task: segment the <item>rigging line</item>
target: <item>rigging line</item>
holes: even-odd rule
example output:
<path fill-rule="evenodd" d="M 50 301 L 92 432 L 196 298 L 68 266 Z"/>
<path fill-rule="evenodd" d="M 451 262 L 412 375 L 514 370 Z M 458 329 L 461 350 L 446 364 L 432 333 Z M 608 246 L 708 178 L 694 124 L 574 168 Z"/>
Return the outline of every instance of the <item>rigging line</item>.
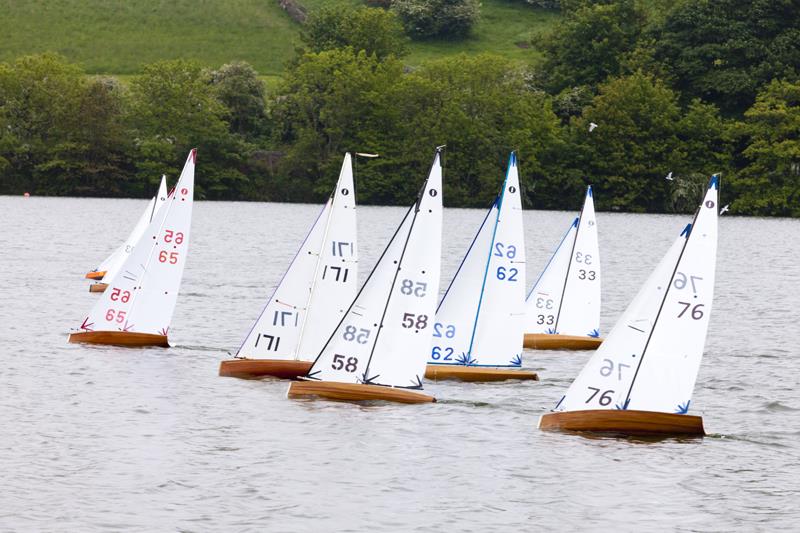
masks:
<path fill-rule="evenodd" d="M 630 400 L 630 396 L 637 377 L 651 340 L 656 328 L 664 306 L 673 284 L 675 275 L 680 265 L 684 253 L 691 237 L 695 229 L 695 223 L 703 205 L 696 210 L 692 223 L 688 229 L 688 234 L 686 238 L 680 254 L 674 268 L 657 313 L 641 354 L 640 358 L 630 384 L 623 406 Z"/>
<path fill-rule="evenodd" d="M 506 190 L 512 162 L 516 163 L 515 153 L 513 151 L 510 157 L 508 169 L 503 184 L 501 193 L 495 201 L 498 209 L 490 245 L 479 298 L 469 346 L 467 356 L 467 360 L 471 359 L 472 351 L 474 344 L 474 340 L 485 290 L 489 267 L 494 249 L 497 230 L 499 224 L 503 201 Z"/>
<path fill-rule="evenodd" d="M 155 197 L 149 220 L 152 222 L 152 220 L 156 212 L 156 208 L 158 204 L 159 200 L 160 186 L 160 184 Z M 164 180 L 164 176 L 162 174 L 162 181 Z"/>
<path fill-rule="evenodd" d="M 467 251 L 454 275 L 437 308 L 437 313 L 443 304 L 449 292 L 456 280 L 460 271 L 463 266 L 484 226 L 497 202 L 497 197 L 495 201 L 488 211 L 484 218 Z"/>
<path fill-rule="evenodd" d="M 563 244 L 573 227 L 577 227 L 579 221 L 579 217 L 576 217 L 570 225 L 569 228 L 562 237 L 562 238 L 555 250 L 548 261 L 536 280 L 526 298 L 526 301 L 533 293 L 537 285 L 545 273 Z"/>
<path fill-rule="evenodd" d="M 414 206 L 414 213 L 398 262 L 383 312 L 363 375 L 364 377 L 368 376 L 369 367 L 378 343 L 383 324 L 391 299 L 407 248 L 410 237 L 413 231 L 415 222 L 424 198 L 424 195 L 428 188 L 428 184 L 430 177 L 430 172 L 420 191 L 417 201 Z M 441 167 L 440 155 L 441 149 L 437 148 L 431 168 L 431 174 L 434 167 L 438 160 Z"/>
<path fill-rule="evenodd" d="M 325 248 L 335 211 L 337 195 L 340 193 L 341 177 L 341 172 L 340 177 L 337 182 L 329 200 L 330 204 L 330 212 L 327 218 L 325 227 L 316 261 L 315 267 L 310 288 L 306 302 L 297 341 L 293 349 L 293 356 L 295 360 L 299 360 L 299 349 L 301 345 L 315 290 L 317 286 L 317 281 L 323 254 L 322 250 Z"/>
<path fill-rule="evenodd" d="M 238 356 L 248 339 L 256 327 L 281 286 L 284 280 L 289 273 L 308 239 L 328 206 L 327 202 L 320 211 L 293 258 L 288 267 L 267 300 L 259 315 L 244 338 L 236 354 Z"/>
<path fill-rule="evenodd" d="M 578 225 L 576 229 L 575 237 L 573 241 L 566 274 L 564 279 L 559 306 L 554 326 L 554 331 L 558 334 L 558 325 L 568 282 L 575 250 L 576 243 L 579 236 L 581 225 L 581 221 L 583 216 L 587 201 L 585 200 L 578 218 Z M 588 192 L 587 194 L 587 198 L 588 200 Z"/>

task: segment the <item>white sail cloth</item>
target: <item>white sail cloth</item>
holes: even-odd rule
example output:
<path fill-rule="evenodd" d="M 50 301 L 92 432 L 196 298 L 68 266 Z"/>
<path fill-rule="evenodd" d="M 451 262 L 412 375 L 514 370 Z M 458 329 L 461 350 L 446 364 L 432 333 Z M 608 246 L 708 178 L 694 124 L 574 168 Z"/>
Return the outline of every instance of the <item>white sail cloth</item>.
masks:
<path fill-rule="evenodd" d="M 310 369 L 307 377 L 311 379 L 337 382 L 370 384 L 409 388 L 421 388 L 430 345 L 439 286 L 441 251 L 442 209 L 442 170 L 440 154 L 437 150 L 431 170 L 415 204 L 410 208 L 360 291 Z"/>
<path fill-rule="evenodd" d="M 345 154 L 339 177 L 334 190 L 278 285 L 239 349 L 237 357 L 312 361 L 322 348 L 356 294 L 358 278 L 356 209 L 351 154 Z"/>
<path fill-rule="evenodd" d="M 713 297 L 718 229 L 718 177 L 713 177 L 693 223 L 684 230 L 655 269 L 602 344 L 580 373 L 556 407 L 559 412 L 592 409 L 630 409 L 682 414 L 688 411 L 704 348 Z"/>
<path fill-rule="evenodd" d="M 196 151 L 192 150 L 187 159 L 179 180 L 164 206 L 153 217 L 139 241 L 79 328 L 84 331 L 123 331 L 153 334 L 166 336 L 174 310 L 188 253 L 193 199 Z"/>

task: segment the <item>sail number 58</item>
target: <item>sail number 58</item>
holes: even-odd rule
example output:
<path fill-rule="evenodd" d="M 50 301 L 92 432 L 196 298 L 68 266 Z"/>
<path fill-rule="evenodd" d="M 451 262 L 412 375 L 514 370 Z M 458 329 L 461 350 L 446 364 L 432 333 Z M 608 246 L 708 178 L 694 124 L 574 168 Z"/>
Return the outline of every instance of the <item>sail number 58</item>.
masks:
<path fill-rule="evenodd" d="M 347 373 L 352 373 L 356 371 L 358 362 L 358 359 L 354 357 L 348 357 L 345 361 L 345 356 L 340 354 L 335 354 L 333 360 L 331 367 L 335 370 L 340 370 L 344 369 Z"/>

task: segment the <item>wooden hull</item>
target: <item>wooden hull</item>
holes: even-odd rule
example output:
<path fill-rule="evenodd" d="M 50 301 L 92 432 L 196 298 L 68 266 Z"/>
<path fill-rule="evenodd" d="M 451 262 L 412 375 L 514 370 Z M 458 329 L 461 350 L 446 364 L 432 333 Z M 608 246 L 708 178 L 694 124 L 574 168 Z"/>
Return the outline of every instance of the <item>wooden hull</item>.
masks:
<path fill-rule="evenodd" d="M 698 416 L 634 410 L 584 410 L 549 413 L 541 416 L 538 427 L 543 430 L 558 431 L 586 432 L 643 436 L 701 436 L 705 435 L 702 418 Z"/>
<path fill-rule="evenodd" d="M 273 377 L 283 379 L 297 379 L 307 374 L 313 363 L 309 361 L 285 360 L 251 359 L 233 359 L 220 362 L 219 376 L 240 378 L 247 379 L 255 379 L 263 377 Z"/>
<path fill-rule="evenodd" d="M 102 280 L 106 273 L 106 271 L 90 271 L 92 272 L 88 272 L 85 276 L 86 279 L 95 280 Z"/>
<path fill-rule="evenodd" d="M 549 334 L 525 334 L 524 339 L 523 346 L 530 349 L 557 350 L 594 350 L 598 348 L 604 339 L 591 337 Z"/>
<path fill-rule="evenodd" d="M 296 381 L 291 383 L 287 395 L 290 398 L 315 397 L 343 401 L 387 401 L 411 404 L 436 402 L 434 397 L 411 390 L 373 385 L 318 381 Z"/>
<path fill-rule="evenodd" d="M 104 292 L 107 288 L 109 284 L 101 283 L 94 283 L 89 286 L 89 292 L 92 293 L 100 293 Z"/>
<path fill-rule="evenodd" d="M 510 369 L 492 368 L 458 365 L 437 365 L 429 364 L 426 368 L 425 377 L 434 381 L 443 380 L 456 380 L 474 382 L 488 382 L 510 380 L 534 380 L 538 381 L 538 376 L 535 372 L 516 369 Z"/>
<path fill-rule="evenodd" d="M 169 347 L 167 336 L 143 333 L 115 331 L 93 331 L 69 334 L 68 343 L 78 343 L 101 344 L 132 347 L 157 346 L 164 347 Z"/>

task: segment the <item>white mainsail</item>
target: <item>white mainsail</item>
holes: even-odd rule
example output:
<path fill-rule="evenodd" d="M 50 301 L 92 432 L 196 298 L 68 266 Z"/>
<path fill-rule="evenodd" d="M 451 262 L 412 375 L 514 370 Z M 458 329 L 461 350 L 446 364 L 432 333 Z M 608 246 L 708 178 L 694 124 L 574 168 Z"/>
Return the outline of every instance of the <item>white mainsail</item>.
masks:
<path fill-rule="evenodd" d="M 356 209 L 351 155 L 347 153 L 344 158 L 340 174 L 334 190 L 278 285 L 239 349 L 237 357 L 295 360 L 312 360 L 320 351 L 356 295 L 358 282 Z"/>
<path fill-rule="evenodd" d="M 433 346 L 428 360 L 429 364 L 504 367 L 520 367 L 523 336 L 525 288 L 525 252 L 521 202 L 516 154 L 512 153 L 503 187 L 477 233 L 438 308 L 433 333 Z"/>
<path fill-rule="evenodd" d="M 362 383 L 407 388 L 421 388 L 430 344 L 440 276 L 442 216 L 442 180 L 441 153 L 437 150 L 430 173 L 415 203 L 409 210 L 355 299 L 315 361 L 308 374 L 309 379 L 349 383 Z"/>
<path fill-rule="evenodd" d="M 598 237 L 592 189 L 590 185 L 587 190 L 584 204 L 579 218 L 575 220 L 529 294 L 526 304 L 526 333 L 540 333 L 578 336 L 599 337 L 601 294 L 601 276 Z"/>
<path fill-rule="evenodd" d="M 109 283 L 117 274 L 127 258 L 132 252 L 152 220 L 167 201 L 167 193 L 166 178 L 163 174 L 157 195 L 152 198 L 148 203 L 147 207 L 124 243 L 98 267 L 97 271 L 105 271 L 106 273 L 103 278 L 103 283 Z"/>
<path fill-rule="evenodd" d="M 175 188 L 164 206 L 153 217 L 139 241 L 80 327 L 84 331 L 127 331 L 167 336 L 177 298 L 188 251 L 193 200 L 196 153 L 194 149 L 190 153 Z"/>
<path fill-rule="evenodd" d="M 693 223 L 687 226 L 655 269 L 605 340 L 572 384 L 554 410 L 561 411 L 596 409 L 626 409 L 685 414 L 688 410 L 704 347 L 713 296 L 717 241 L 718 179 L 715 175 L 711 182 Z"/>

